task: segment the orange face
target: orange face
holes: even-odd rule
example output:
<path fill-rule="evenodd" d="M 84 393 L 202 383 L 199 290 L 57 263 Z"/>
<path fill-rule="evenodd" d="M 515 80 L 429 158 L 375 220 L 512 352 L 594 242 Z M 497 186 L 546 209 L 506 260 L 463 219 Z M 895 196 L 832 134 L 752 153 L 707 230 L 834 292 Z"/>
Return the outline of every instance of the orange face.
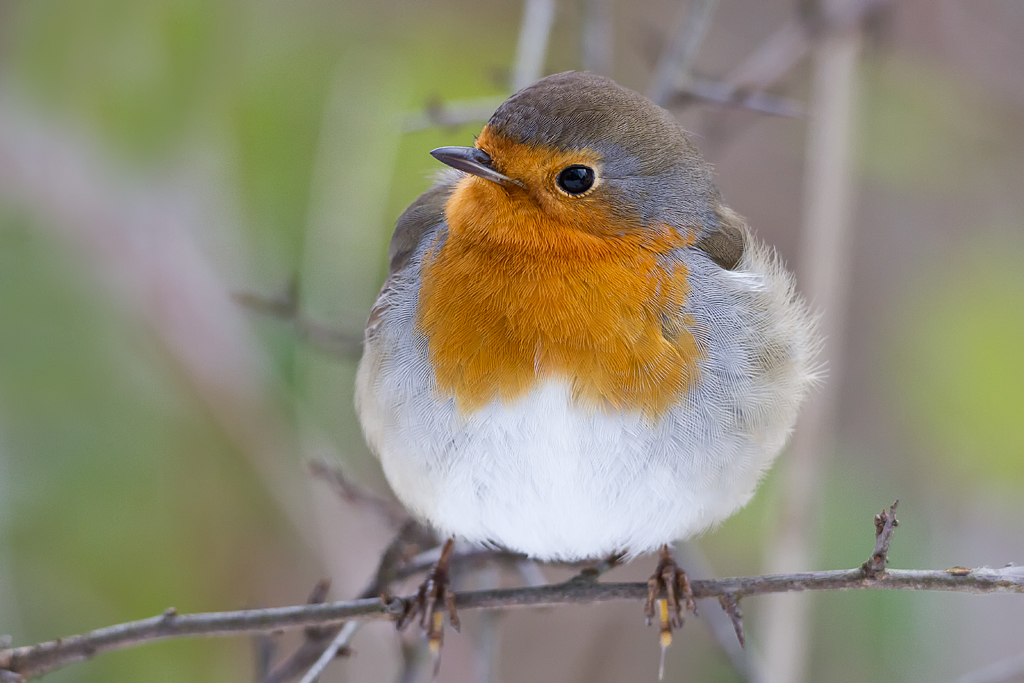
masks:
<path fill-rule="evenodd" d="M 454 397 L 461 412 L 471 412 L 496 399 L 511 403 L 546 379 L 567 381 L 578 406 L 614 412 L 638 411 L 654 419 L 685 395 L 696 376 L 700 350 L 681 312 L 689 287 L 685 265 L 665 257 L 673 250 L 693 243 L 696 229 L 641 225 L 634 213 L 614 205 L 602 188 L 599 155 L 588 151 L 566 151 L 522 145 L 484 129 L 476 144 L 493 158 L 494 169 L 522 184 L 510 188 L 472 175 L 461 179 L 447 204 L 448 237 L 430 248 L 424 257 L 417 324 L 428 340 L 439 393 Z M 598 179 L 588 193 L 572 196 L 559 188 L 555 179 L 563 169 L 577 163 L 596 169 Z"/>

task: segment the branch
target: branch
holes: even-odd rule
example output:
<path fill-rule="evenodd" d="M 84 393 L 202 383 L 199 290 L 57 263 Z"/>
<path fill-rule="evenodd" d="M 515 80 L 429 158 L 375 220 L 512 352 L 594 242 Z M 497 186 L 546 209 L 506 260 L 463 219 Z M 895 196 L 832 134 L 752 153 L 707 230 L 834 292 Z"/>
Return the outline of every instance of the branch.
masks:
<path fill-rule="evenodd" d="M 411 517 L 399 503 L 370 493 L 351 483 L 343 473 L 340 468 L 322 459 L 314 459 L 307 463 L 308 470 L 312 476 L 331 485 L 342 500 L 347 503 L 368 509 L 386 521 L 390 527 L 397 529 L 410 521 Z"/>
<path fill-rule="evenodd" d="M 690 70 L 710 26 L 712 16 L 717 4 L 717 0 L 691 0 L 683 20 L 666 48 L 655 69 L 654 79 L 648 94 L 655 103 L 664 106 L 675 90 L 688 82 Z"/>
<path fill-rule="evenodd" d="M 554 22 L 556 7 L 556 0 L 526 0 L 517 45 L 512 75 L 512 90 L 517 91 L 539 79 L 542 75 L 551 29 Z"/>
<path fill-rule="evenodd" d="M 103 628 L 88 633 L 39 644 L 0 651 L 0 669 L 31 678 L 107 651 L 123 649 L 155 641 L 176 638 L 257 634 L 310 627 L 334 625 L 351 620 L 394 620 L 404 612 L 411 597 L 383 600 L 379 598 L 264 609 L 180 615 L 171 609 L 156 617 Z M 725 597 L 728 601 L 756 595 L 805 591 L 848 590 L 932 590 L 975 594 L 1024 593 L 1024 568 L 1011 566 L 1000 569 L 955 567 L 948 570 L 887 570 L 872 578 L 862 568 L 692 581 L 693 597 L 700 599 Z M 647 598 L 648 583 L 608 583 L 570 581 L 553 585 L 464 592 L 456 596 L 458 610 L 488 610 L 593 603 L 623 600 L 640 602 Z"/>
<path fill-rule="evenodd" d="M 867 576 L 874 577 L 885 571 L 888 560 L 888 553 L 894 531 L 899 523 L 895 516 L 895 511 L 898 505 L 898 499 L 886 510 L 875 516 L 876 540 L 876 547 L 870 559 L 861 566 Z"/>
<path fill-rule="evenodd" d="M 299 308 L 296 286 L 292 284 L 283 296 L 275 297 L 268 297 L 248 292 L 238 292 L 233 294 L 234 301 L 242 307 L 289 323 L 300 339 L 330 355 L 346 358 L 358 358 L 362 351 L 363 334 L 353 334 L 310 319 Z"/>
<path fill-rule="evenodd" d="M 435 98 L 429 101 L 423 111 L 410 113 L 406 116 L 403 126 L 403 132 L 409 133 L 436 127 L 448 129 L 454 129 L 470 123 L 487 121 L 498 107 L 507 99 L 507 94 L 499 97 L 483 97 L 466 101 L 446 103 L 439 99 Z"/>
<path fill-rule="evenodd" d="M 426 557 L 430 553 L 424 553 L 407 562 L 409 556 L 418 552 L 420 548 L 435 546 L 437 542 L 433 533 L 421 524 L 408 518 L 381 555 L 375 574 L 359 596 L 360 600 L 374 598 L 387 593 L 392 583 L 429 568 L 434 560 Z M 335 654 L 352 637 L 359 626 L 358 622 L 352 622 L 347 628 L 339 624 L 320 624 L 305 627 L 305 638 L 301 645 L 288 657 L 273 668 L 268 675 L 261 679 L 261 683 L 284 683 L 293 679 L 317 664 L 327 650 L 338 644 Z M 314 591 L 308 603 L 322 603 L 327 594 L 325 587 L 322 592 Z"/>
<path fill-rule="evenodd" d="M 953 683 L 1011 683 L 1024 679 L 1024 653 L 1018 653 L 966 674 L 956 679 Z"/>

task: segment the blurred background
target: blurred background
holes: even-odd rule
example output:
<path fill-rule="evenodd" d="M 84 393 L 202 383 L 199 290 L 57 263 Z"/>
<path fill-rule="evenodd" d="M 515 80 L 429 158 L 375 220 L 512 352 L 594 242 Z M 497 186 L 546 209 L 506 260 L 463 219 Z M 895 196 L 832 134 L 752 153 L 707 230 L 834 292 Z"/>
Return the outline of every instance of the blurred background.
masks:
<path fill-rule="evenodd" d="M 796 440 L 746 509 L 687 548 L 721 576 L 755 574 L 798 562 L 796 569 L 847 568 L 863 563 L 873 548 L 871 517 L 898 497 L 901 524 L 889 557 L 896 568 L 1024 564 L 1024 5 L 1016 0 L 906 0 L 817 4 L 790 0 L 482 2 L 478 0 L 0 0 L 0 633 L 26 644 L 163 612 L 221 610 L 303 603 L 316 579 L 331 577 L 333 599 L 351 598 L 360 591 L 393 531 L 374 513 L 345 503 L 304 469 L 309 458 L 326 458 L 360 484 L 385 495 L 388 487 L 363 441 L 351 402 L 361 329 L 386 270 L 386 246 L 395 220 L 440 169 L 427 153 L 439 145 L 470 144 L 490 111 L 517 85 L 544 74 L 589 67 L 641 92 L 659 92 L 714 165 L 724 199 L 783 255 L 826 320 L 829 371 Z M 855 592 L 745 599 L 748 649 L 743 663 L 707 629 L 713 602 L 691 620 L 668 654 L 667 681 L 948 681 L 1024 651 L 1024 599 L 901 592 Z M 465 616 L 462 634 L 448 633 L 441 674 L 444 681 L 654 681 L 659 647 L 637 604 L 610 604 Z M 48 676 L 53 681 L 253 681 L 257 659 L 251 638 L 165 642 L 105 655 Z M 429 663 L 403 671 L 401 640 L 388 624 L 371 624 L 354 636 L 355 656 L 331 665 L 323 681 L 429 680 Z M 612 572 L 612 580 L 645 580 L 654 565 L 649 557 Z M 277 643 L 281 658 L 300 641 L 291 635 Z M 565 568 L 543 568 L 548 581 L 570 576 Z"/>

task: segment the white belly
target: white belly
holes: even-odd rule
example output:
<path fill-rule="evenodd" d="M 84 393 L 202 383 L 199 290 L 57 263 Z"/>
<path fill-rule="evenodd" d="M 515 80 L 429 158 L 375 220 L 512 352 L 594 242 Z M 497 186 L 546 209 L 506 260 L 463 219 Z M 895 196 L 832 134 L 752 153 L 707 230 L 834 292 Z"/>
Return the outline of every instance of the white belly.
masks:
<path fill-rule="evenodd" d="M 569 393 L 561 383 L 549 382 L 510 407 L 494 404 L 463 421 L 447 409 L 435 407 L 442 420 L 406 430 L 390 430 L 378 447 L 383 467 L 399 499 L 443 533 L 478 543 L 491 543 L 544 560 L 575 560 L 607 556 L 620 551 L 635 555 L 691 535 L 728 516 L 751 497 L 759 475 L 773 456 L 747 438 L 668 420 L 652 427 L 640 415 L 585 414 L 570 408 Z"/>

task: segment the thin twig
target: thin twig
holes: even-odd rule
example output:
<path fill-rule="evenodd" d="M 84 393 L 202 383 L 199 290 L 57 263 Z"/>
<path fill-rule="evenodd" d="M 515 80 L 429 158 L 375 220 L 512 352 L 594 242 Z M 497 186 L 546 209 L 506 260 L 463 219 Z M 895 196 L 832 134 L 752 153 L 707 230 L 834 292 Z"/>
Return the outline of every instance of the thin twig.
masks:
<path fill-rule="evenodd" d="M 299 338 L 327 354 L 347 358 L 358 358 L 362 351 L 363 334 L 351 333 L 310 319 L 300 310 L 294 290 L 290 288 L 288 293 L 281 297 L 268 297 L 248 292 L 240 292 L 233 294 L 233 298 L 239 305 L 252 311 L 273 317 L 289 323 Z"/>
<path fill-rule="evenodd" d="M 765 566 L 772 571 L 786 572 L 812 564 L 820 515 L 824 459 L 832 449 L 837 396 L 842 376 L 843 345 L 850 272 L 851 220 L 856 183 L 853 168 L 855 121 L 861 41 L 856 22 L 846 25 L 849 30 L 837 30 L 846 20 L 839 17 L 863 17 L 865 0 L 823 0 L 820 13 L 811 20 L 816 26 L 827 25 L 829 30 L 814 34 L 820 38 L 815 44 L 805 159 L 800 251 L 797 273 L 804 294 L 820 312 L 819 325 L 821 336 L 828 341 L 821 358 L 829 366 L 829 382 L 815 390 L 814 399 L 803 408 L 791 446 L 779 472 L 781 505 L 777 533 L 770 544 Z M 769 680 L 804 683 L 809 657 L 811 601 L 809 597 L 771 603 L 766 611 L 765 671 Z"/>
<path fill-rule="evenodd" d="M 611 76 L 613 63 L 613 0 L 585 0 L 583 7 L 583 24 L 581 40 L 582 61 L 585 69 L 601 75 Z"/>
<path fill-rule="evenodd" d="M 399 528 L 411 519 L 409 513 L 396 502 L 376 495 L 350 482 L 339 467 L 321 459 L 316 459 L 308 462 L 307 466 L 311 475 L 328 483 L 333 487 L 341 499 L 347 503 L 368 509 L 382 518 L 393 528 Z"/>
<path fill-rule="evenodd" d="M 476 656 L 477 675 L 476 680 L 480 683 L 492 683 L 498 679 L 497 665 L 500 642 L 498 634 L 499 621 L 502 615 L 500 611 L 488 611 L 483 613 L 477 623 L 473 633 L 474 645 Z M 500 567 L 493 566 L 476 573 L 477 588 L 485 590 L 494 589 L 500 585 Z"/>
<path fill-rule="evenodd" d="M 401 647 L 402 667 L 396 678 L 396 683 L 415 683 L 420 663 L 424 657 L 427 649 L 427 642 L 422 638 L 416 638 L 410 639 L 400 638 Z"/>
<path fill-rule="evenodd" d="M 886 510 L 875 516 L 876 536 L 876 546 L 871 557 L 862 567 L 866 575 L 873 577 L 885 571 L 888 560 L 888 553 L 894 530 L 899 524 L 895 516 L 895 511 L 898 504 L 898 499 Z"/>
<path fill-rule="evenodd" d="M 729 107 L 745 109 L 767 115 L 791 118 L 803 118 L 805 114 L 803 105 L 799 100 L 740 88 L 729 83 L 698 79 L 692 79 L 688 84 L 676 92 L 666 106 L 671 107 L 683 105 L 694 99 Z"/>
<path fill-rule="evenodd" d="M 179 615 L 171 611 L 159 616 L 104 628 L 54 641 L 0 651 L 0 668 L 31 678 L 101 653 L 172 638 L 255 634 L 315 626 L 335 625 L 351 620 L 393 620 L 403 613 L 410 597 L 388 599 L 372 598 L 321 604 L 226 612 Z M 850 569 L 692 581 L 693 597 L 701 599 L 731 596 L 737 599 L 756 595 L 808 591 L 849 590 L 930 590 L 976 594 L 1015 593 L 1024 594 L 1024 568 L 1019 567 L 936 570 L 888 570 L 876 578 L 867 577 L 861 567 Z M 521 608 L 627 600 L 639 602 L 647 598 L 648 583 L 605 583 L 585 581 L 571 581 L 540 587 L 511 588 L 459 593 L 455 603 L 459 610 Z"/>
<path fill-rule="evenodd" d="M 738 605 L 732 613 L 727 603 L 722 603 L 724 611 L 706 610 L 701 620 L 709 629 L 716 643 L 727 657 L 741 680 L 755 683 L 764 679 L 743 647 L 742 623 L 738 622 L 739 616 Z M 692 541 L 675 544 L 674 554 L 681 567 L 685 567 L 688 575 L 693 579 L 710 579 L 715 577 L 716 573 L 696 543 Z M 719 601 L 731 599 L 734 606 L 736 602 L 734 597 L 726 596 Z"/>
<path fill-rule="evenodd" d="M 512 75 L 512 90 L 516 91 L 536 81 L 542 74 L 551 30 L 554 20 L 556 5 L 555 0 L 526 0 L 517 46 Z"/>
<path fill-rule="evenodd" d="M 731 594 L 727 594 L 719 597 L 720 605 L 731 620 L 737 639 L 741 647 L 745 647 L 745 642 L 742 619 L 742 615 L 737 597 Z"/>
<path fill-rule="evenodd" d="M 1010 683 L 1024 679 L 1024 652 L 997 661 L 977 670 L 968 673 L 956 679 L 954 683 Z"/>
<path fill-rule="evenodd" d="M 498 97 L 483 97 L 472 100 L 446 103 L 437 99 L 431 100 L 422 111 L 410 113 L 406 116 L 403 126 L 403 132 L 409 133 L 436 127 L 454 129 L 466 124 L 485 121 L 489 119 L 497 107 L 507 98 L 506 94 Z"/>
<path fill-rule="evenodd" d="M 419 553 L 421 549 L 434 546 L 437 542 L 433 533 L 415 520 L 407 520 L 382 554 L 373 578 L 360 594 L 359 599 L 379 598 L 388 592 L 392 584 L 430 567 L 432 563 L 423 559 Z M 321 657 L 331 641 L 338 636 L 342 626 L 338 624 L 328 624 L 306 629 L 304 641 L 290 656 L 276 666 L 263 683 L 284 683 L 293 679 L 309 669 Z"/>
<path fill-rule="evenodd" d="M 690 71 L 709 28 L 718 0 L 691 0 L 684 17 L 679 23 L 679 27 L 668 44 L 656 67 L 653 81 L 649 91 L 649 98 L 659 105 L 664 105 L 675 90 L 688 84 Z"/>
<path fill-rule="evenodd" d="M 319 658 L 314 664 L 306 673 L 300 681 L 300 683 L 313 683 L 330 662 L 342 652 L 343 648 L 347 648 L 348 642 L 358 629 L 360 624 L 356 621 L 348 621 Z"/>
<path fill-rule="evenodd" d="M 255 659 L 253 680 L 257 683 L 263 683 L 270 672 L 275 650 L 276 649 L 274 641 L 270 634 L 258 634 L 254 640 L 254 649 Z"/>

